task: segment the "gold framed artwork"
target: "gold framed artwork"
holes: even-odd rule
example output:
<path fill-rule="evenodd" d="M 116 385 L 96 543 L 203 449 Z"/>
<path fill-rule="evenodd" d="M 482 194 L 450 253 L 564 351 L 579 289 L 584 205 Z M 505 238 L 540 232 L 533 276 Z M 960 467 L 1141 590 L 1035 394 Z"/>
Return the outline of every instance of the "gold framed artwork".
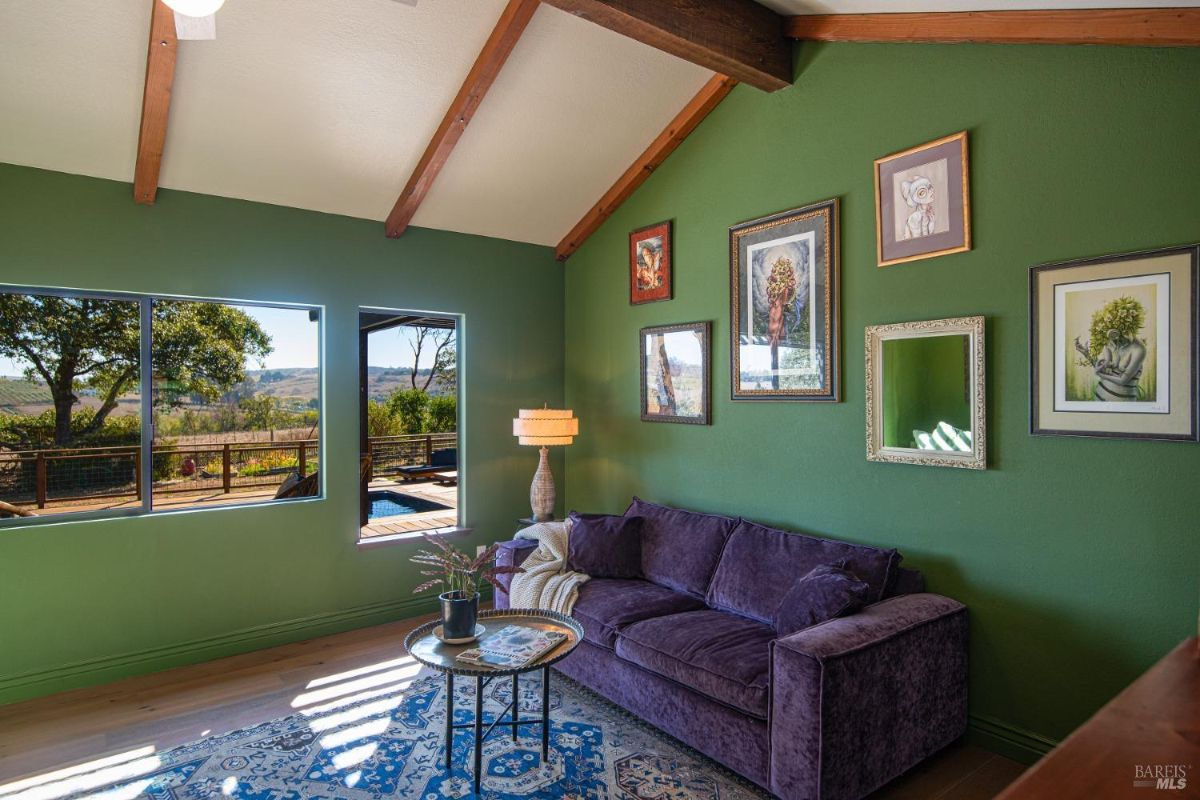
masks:
<path fill-rule="evenodd" d="M 877 265 L 881 267 L 970 250 L 971 243 L 967 131 L 960 132 L 874 161 L 877 251 Z"/>
<path fill-rule="evenodd" d="M 840 393 L 839 202 L 836 198 L 732 226 L 729 233 L 731 316 L 731 396 L 733 400 L 782 400 L 839 401 Z"/>
<path fill-rule="evenodd" d="M 1031 434 L 1117 438 L 1200 441 L 1197 419 L 1198 361 L 1197 283 L 1200 278 L 1200 244 L 1034 266 L 1030 271 Z"/>

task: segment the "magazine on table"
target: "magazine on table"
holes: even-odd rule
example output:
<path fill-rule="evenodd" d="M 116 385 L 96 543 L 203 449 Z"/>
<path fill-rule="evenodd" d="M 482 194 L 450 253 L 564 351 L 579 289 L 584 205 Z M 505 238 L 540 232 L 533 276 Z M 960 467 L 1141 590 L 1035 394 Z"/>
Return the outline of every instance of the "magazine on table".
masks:
<path fill-rule="evenodd" d="M 516 625 L 508 625 L 481 640 L 478 646 L 459 653 L 455 659 L 468 664 L 505 669 L 515 669 L 527 665 L 551 650 L 568 637 L 563 633 Z"/>

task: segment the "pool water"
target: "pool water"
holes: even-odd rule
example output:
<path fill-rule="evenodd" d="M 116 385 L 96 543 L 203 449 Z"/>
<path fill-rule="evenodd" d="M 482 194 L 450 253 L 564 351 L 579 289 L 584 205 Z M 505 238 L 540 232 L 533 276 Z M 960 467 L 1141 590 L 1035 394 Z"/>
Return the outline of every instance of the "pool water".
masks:
<path fill-rule="evenodd" d="M 372 491 L 367 494 L 370 502 L 370 510 L 368 515 L 370 519 L 446 509 L 451 507 L 442 504 L 394 491 Z"/>

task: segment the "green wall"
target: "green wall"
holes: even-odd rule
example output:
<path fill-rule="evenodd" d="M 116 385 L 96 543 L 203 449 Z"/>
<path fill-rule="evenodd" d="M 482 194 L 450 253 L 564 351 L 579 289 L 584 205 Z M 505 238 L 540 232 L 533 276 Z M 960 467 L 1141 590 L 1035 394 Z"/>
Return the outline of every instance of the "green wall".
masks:
<path fill-rule="evenodd" d="M 771 95 L 740 86 L 567 264 L 566 399 L 580 417 L 583 434 L 567 452 L 567 506 L 588 511 L 620 511 L 634 493 L 651 500 L 733 514 L 789 528 L 900 548 L 908 565 L 925 570 L 931 590 L 963 600 L 972 614 L 971 707 L 975 732 L 996 747 L 1028 756 L 1064 735 L 1186 635 L 1195 634 L 1200 580 L 1200 448 L 1188 444 L 1031 437 L 1028 433 L 1027 267 L 1039 263 L 1200 240 L 1200 50 L 1070 47 L 807 44 L 799 47 L 796 86 Z M 735 403 L 730 401 L 727 228 L 736 222 L 836 196 L 842 198 L 843 403 Z M 865 460 L 863 354 L 865 325 L 973 314 L 988 316 L 989 470 L 982 472 L 872 463 Z M 974 251 L 879 270 L 875 265 L 872 160 L 965 128 L 970 132 Z M 638 417 L 638 327 L 714 319 L 714 418 L 712 427 L 642 423 Z M 675 299 L 631 308 L 627 300 L 627 232 L 668 217 L 675 220 Z"/>
<path fill-rule="evenodd" d="M 536 466 L 536 452 L 516 446 L 509 423 L 517 407 L 561 402 L 563 386 L 562 269 L 548 248 L 416 228 L 397 241 L 387 239 L 379 223 L 165 190 L 154 207 L 135 206 L 129 185 L 0 164 L 0 282 L 317 304 L 325 306 L 325 500 L 289 504 L 0 530 L 0 702 L 433 610 L 433 601 L 411 596 L 415 573 L 407 562 L 415 542 L 364 550 L 357 549 L 357 307 L 362 304 L 464 314 L 465 523 L 475 528 L 464 546 L 510 538 L 517 518 L 528 514 L 527 484 Z"/>

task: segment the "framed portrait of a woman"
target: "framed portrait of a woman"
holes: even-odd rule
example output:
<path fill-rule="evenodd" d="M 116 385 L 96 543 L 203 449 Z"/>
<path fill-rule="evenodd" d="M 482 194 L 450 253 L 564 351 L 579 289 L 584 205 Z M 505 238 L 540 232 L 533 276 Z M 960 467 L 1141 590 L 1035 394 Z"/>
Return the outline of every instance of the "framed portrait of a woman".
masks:
<path fill-rule="evenodd" d="M 1197 283 L 1200 267 L 1200 245 L 1192 245 L 1035 266 L 1030 270 L 1031 428 L 1032 434 L 1200 441 L 1197 423 Z"/>
<path fill-rule="evenodd" d="M 729 237 L 731 314 L 731 392 L 733 400 L 780 400 L 839 401 L 840 397 L 839 236 L 839 203 L 836 198 L 731 226 Z"/>
<path fill-rule="evenodd" d="M 875 160 L 875 185 L 877 264 L 882 267 L 971 250 L 971 238 L 967 131 L 963 131 Z"/>

